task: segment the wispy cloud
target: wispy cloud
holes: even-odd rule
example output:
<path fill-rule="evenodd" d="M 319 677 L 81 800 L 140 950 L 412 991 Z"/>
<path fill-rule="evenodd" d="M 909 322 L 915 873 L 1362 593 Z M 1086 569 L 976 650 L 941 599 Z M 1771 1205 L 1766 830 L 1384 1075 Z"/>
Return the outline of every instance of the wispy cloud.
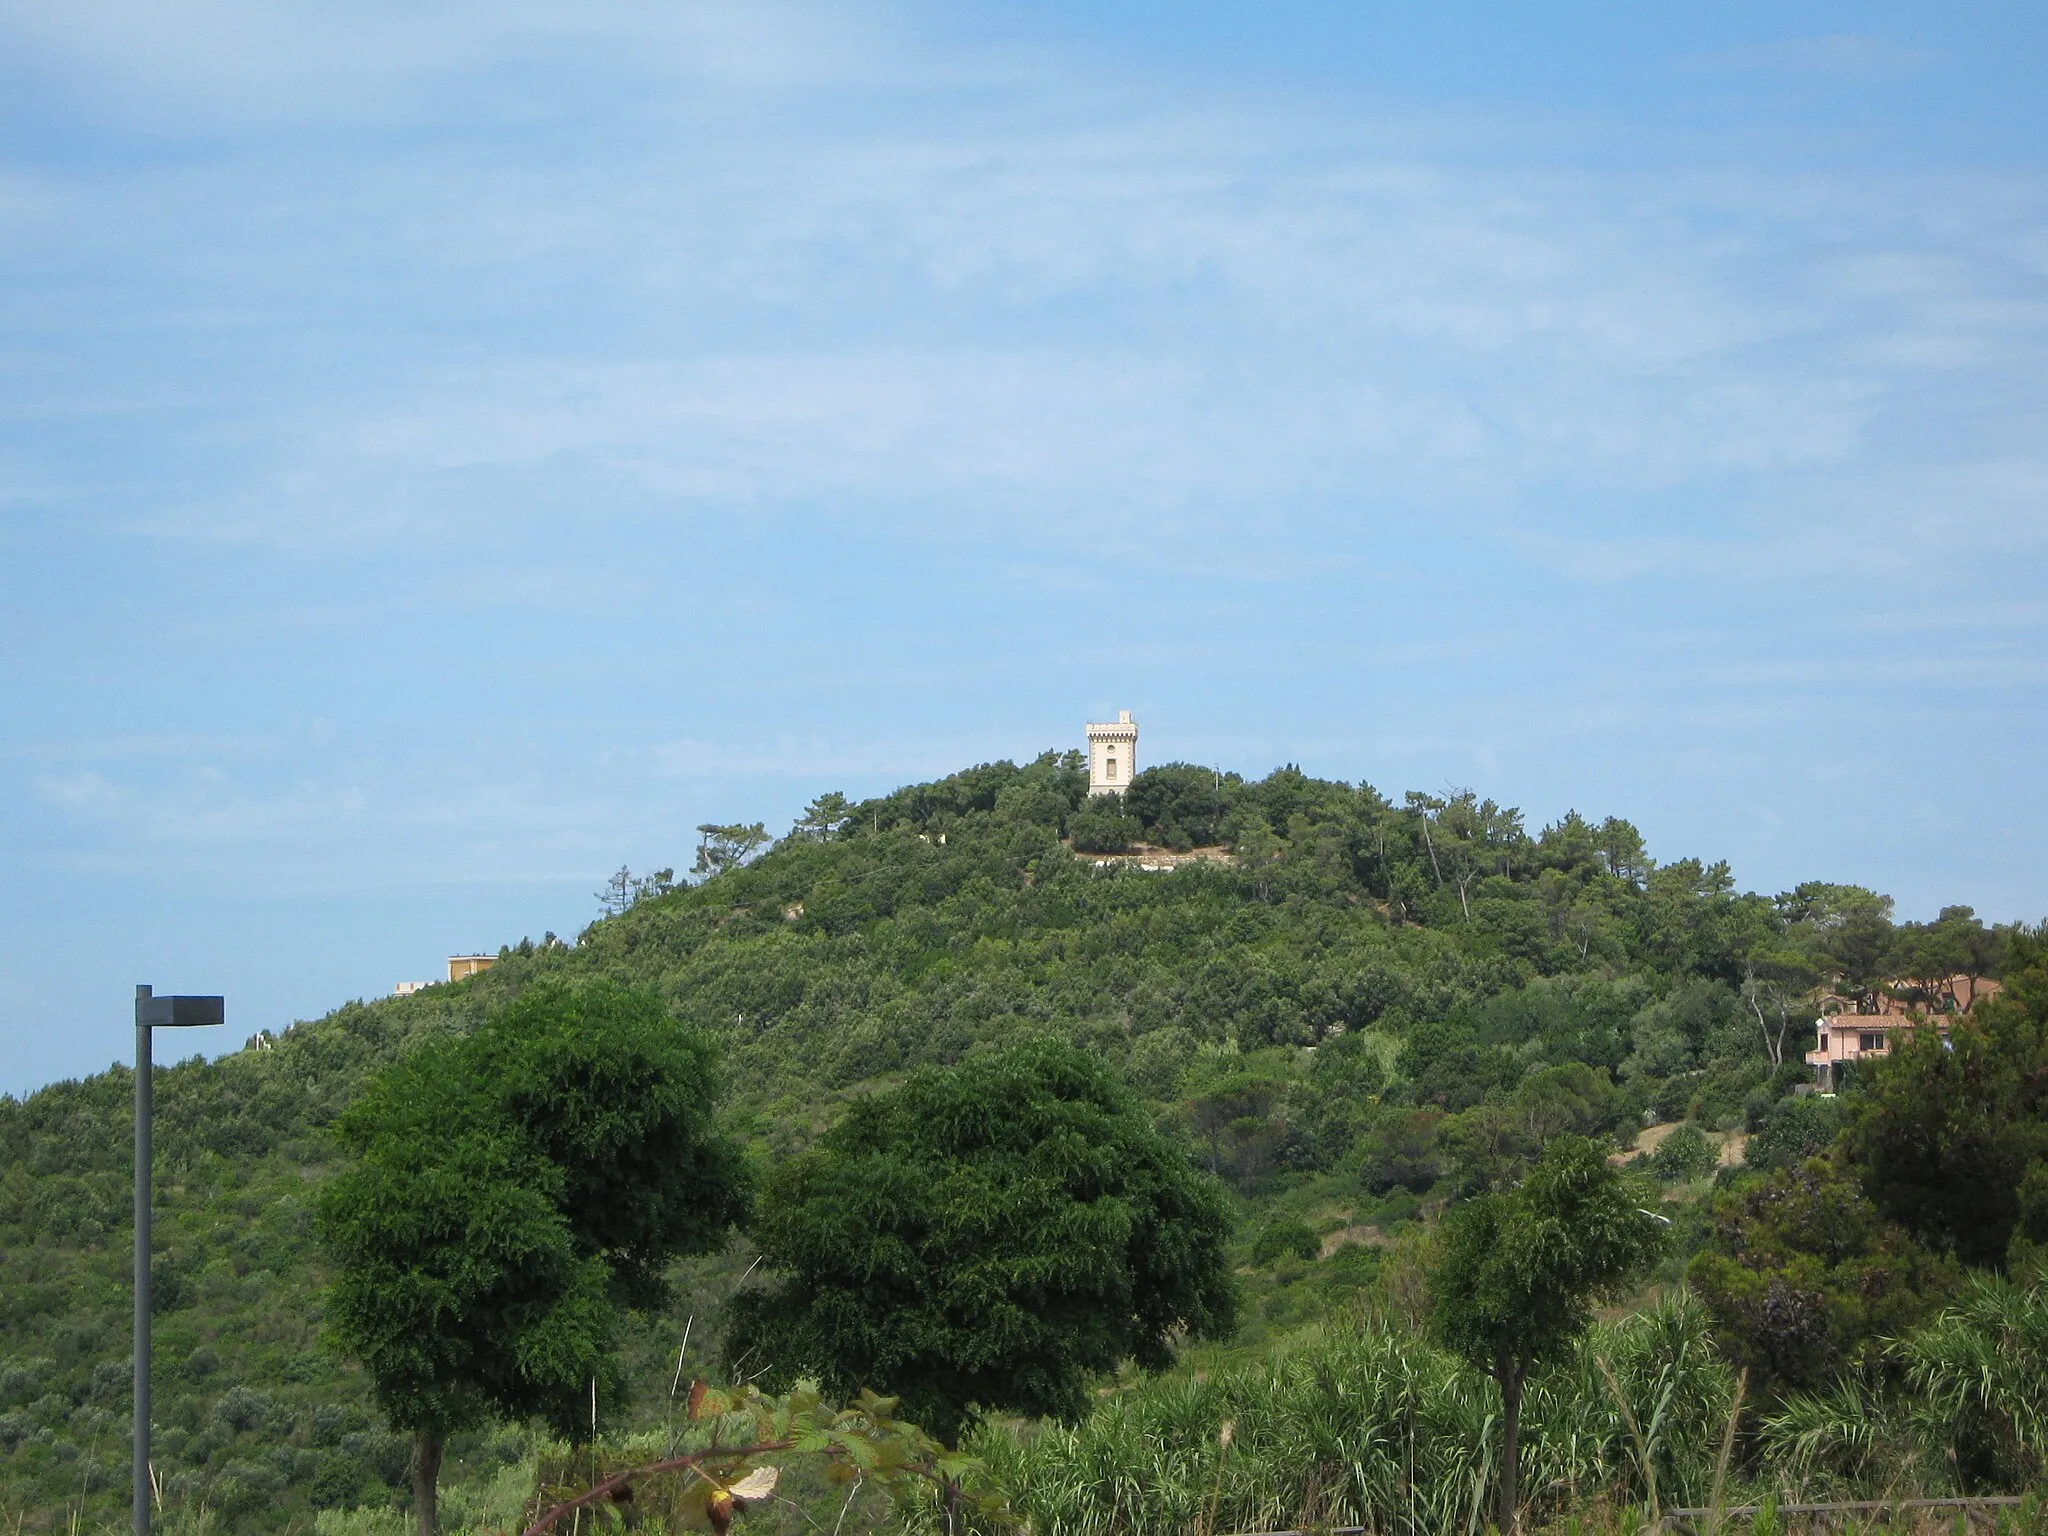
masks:
<path fill-rule="evenodd" d="M 441 888 L 450 944 L 478 944 L 477 891 L 560 888 L 530 930 L 579 923 L 605 869 L 686 859 L 696 821 L 781 817 L 832 786 L 858 793 L 1066 739 L 1085 709 L 1137 707 L 1149 750 L 1259 770 L 1286 759 L 1393 788 L 1469 780 L 1546 818 L 1575 803 L 1634 815 L 1665 849 L 1732 855 L 1744 879 L 1836 874 L 2010 914 L 2039 881 L 2040 829 L 1973 836 L 1962 806 L 2021 803 L 2041 764 L 2048 503 L 2048 170 L 2019 129 L 1998 153 L 1890 154 L 1843 116 L 1811 155 L 1760 101 L 1903 103 L 1922 128 L 1962 104 L 1947 44 L 1847 35 L 1691 48 L 1498 12 L 1536 50 L 1465 82 L 1275 84 L 1230 56 L 1182 73 L 1183 17 L 1120 64 L 1048 9 L 1031 43 L 975 9 L 808 3 L 370 6 L 0 2 L 0 647 L 0 903 L 29 922 L 47 881 L 95 909 L 79 928 L 129 946 L 154 918 L 109 916 L 129 889 L 206 884 L 226 926 L 273 920 L 279 904 Z M 1417 47 L 1455 63 L 1476 46 L 1420 13 Z M 1684 97 L 1657 135 L 1638 135 L 1644 93 Z M 54 968 L 0 990 L 45 997 Z M 358 913 L 362 952 L 395 941 Z M 1552 72 L 1552 108 L 1517 93 Z"/>
<path fill-rule="evenodd" d="M 1723 69 L 1767 71 L 1841 77 L 1859 80 L 1882 80 L 1911 75 L 1937 61 L 1931 50 L 1902 45 L 1877 36 L 1849 32 L 1780 40 L 1748 46 L 1703 52 L 1692 56 L 1693 64 Z"/>

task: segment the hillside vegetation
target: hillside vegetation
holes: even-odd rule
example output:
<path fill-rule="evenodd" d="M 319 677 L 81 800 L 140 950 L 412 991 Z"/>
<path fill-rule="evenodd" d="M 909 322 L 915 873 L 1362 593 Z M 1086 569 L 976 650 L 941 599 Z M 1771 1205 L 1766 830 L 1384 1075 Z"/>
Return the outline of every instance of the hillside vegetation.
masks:
<path fill-rule="evenodd" d="M 521 941 L 476 979 L 336 1011 L 219 1060 L 159 1069 L 156 1367 L 159 1465 L 167 1512 L 224 1531 L 308 1530 L 315 1512 L 402 1502 L 407 1444 L 375 1418 L 361 1373 L 321 1347 L 323 1268 L 312 1238 L 312 1194 L 340 1157 L 330 1127 L 368 1075 L 430 1038 L 466 1033 L 537 981 L 609 979 L 652 990 L 723 1044 L 729 1127 L 766 1166 L 811 1146 L 853 1095 L 914 1068 L 1049 1034 L 1075 1042 L 1120 1073 L 1235 1195 L 1245 1327 L 1211 1363 L 1295 1383 L 1318 1351 L 1387 1392 L 1386 1334 L 1282 1344 L 1286 1331 L 1363 1311 L 1398 1333 L 1417 1317 L 1418 1233 L 1442 1204 L 1512 1180 L 1547 1137 L 1567 1131 L 1610 1138 L 1619 1156 L 1645 1124 L 1686 1120 L 1643 1164 L 1672 1192 L 1680 1236 L 1664 1280 L 1698 1247 L 1703 1299 L 1642 1327 L 1691 1340 L 1695 1358 L 1738 1361 L 1771 1393 L 1823 1388 L 1887 1326 L 1914 1326 L 1962 1281 L 1951 1252 L 1806 1158 L 1835 1140 L 1848 1101 L 1794 1100 L 1818 994 L 1853 1012 L 1880 994 L 1934 1003 L 1946 977 L 1996 975 L 2012 944 L 1957 906 L 1933 923 L 1896 925 L 1877 894 L 1816 882 L 1775 898 L 1738 892 L 1725 864 L 1651 860 L 1632 825 L 1571 816 L 1531 834 L 1516 812 L 1470 794 L 1402 799 L 1284 769 L 1256 782 L 1180 764 L 1146 772 L 1121 799 L 1090 803 L 1078 754 L 1048 754 L 1025 766 L 996 763 L 856 805 L 824 796 L 790 834 L 750 860 L 750 828 L 709 828 L 696 883 L 619 879 L 608 914 L 571 943 Z M 0 1105 L 0 1517 L 27 1531 L 118 1519 L 126 1488 L 129 1074 L 119 1068 Z M 692 1359 L 710 1360 L 721 1310 L 750 1261 L 743 1246 L 683 1265 L 677 1303 L 635 1335 L 636 1404 L 613 1430 L 662 1418 L 687 1325 Z M 1749 1194 L 1763 1182 L 1867 1224 L 1859 1245 L 1816 1260 Z M 530 1450 L 519 1431 L 481 1431 L 450 1446 L 449 1520 Z M 1746 1322 L 1781 1275 L 1811 1260 L 1827 1272 L 1802 1282 L 1817 1320 L 1790 1343 Z M 1842 1312 L 1879 1251 L 1906 1255 L 1903 1289 Z M 1164 873 L 1112 856 L 1140 845 L 1229 851 Z M 1454 1416 L 1479 1412 L 1434 1356 L 1420 1386 Z M 1620 1442 L 1589 1385 L 1554 1411 Z M 1184 1411 L 1160 1388 L 1128 1400 L 1118 1425 Z M 1378 1510 L 1393 1495 L 1385 1468 L 1331 1512 Z M 1089 1420 L 1072 1454 L 1102 1455 L 1126 1429 Z M 2032 1207 L 2015 1194 L 1997 1243 L 2030 1241 Z M 1278 1507 L 1253 1488 L 1230 1506 L 1255 1523 Z M 1716 1362 L 1697 1390 L 1725 1402 L 1730 1367 Z M 1070 1494 L 1076 1530 L 1101 1523 L 1084 1490 Z M 1245 1391 L 1250 1377 L 1219 1376 L 1202 1402 Z M 1428 1453 L 1460 1466 L 1472 1444 L 1442 1440 Z M 1714 1174 L 1747 1136 L 1749 1172 Z M 1030 1447 L 989 1457 L 1030 1474 Z"/>

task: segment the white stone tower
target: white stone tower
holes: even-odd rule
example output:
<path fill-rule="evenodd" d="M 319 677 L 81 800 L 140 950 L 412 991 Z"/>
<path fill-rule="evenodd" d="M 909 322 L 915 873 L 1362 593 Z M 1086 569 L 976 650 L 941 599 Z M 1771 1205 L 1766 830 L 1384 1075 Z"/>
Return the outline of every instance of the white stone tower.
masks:
<path fill-rule="evenodd" d="M 1120 711 L 1117 723 L 1086 723 L 1085 728 L 1088 744 L 1090 794 L 1122 793 L 1136 772 L 1136 749 L 1138 728 L 1128 711 Z"/>

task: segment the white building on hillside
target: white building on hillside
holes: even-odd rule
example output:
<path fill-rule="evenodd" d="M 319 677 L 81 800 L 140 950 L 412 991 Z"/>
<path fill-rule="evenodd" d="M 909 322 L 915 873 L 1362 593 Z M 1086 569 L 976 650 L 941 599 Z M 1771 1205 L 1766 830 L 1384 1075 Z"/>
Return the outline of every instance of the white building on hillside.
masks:
<path fill-rule="evenodd" d="M 1089 771 L 1089 793 L 1096 794 L 1123 792 L 1137 771 L 1136 754 L 1138 728 L 1128 711 L 1120 711 L 1117 723 L 1086 723 L 1085 728 L 1088 745 Z"/>

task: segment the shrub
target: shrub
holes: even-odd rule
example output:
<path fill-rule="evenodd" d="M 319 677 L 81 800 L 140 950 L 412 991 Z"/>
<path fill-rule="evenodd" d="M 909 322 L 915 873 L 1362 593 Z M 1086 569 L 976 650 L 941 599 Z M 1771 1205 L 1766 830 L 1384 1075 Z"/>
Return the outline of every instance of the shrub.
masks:
<path fill-rule="evenodd" d="M 1648 1160 L 1650 1171 L 1665 1183 L 1684 1183 L 1703 1177 L 1714 1167 L 1717 1159 L 1716 1148 L 1696 1126 L 1686 1122 L 1667 1135 Z"/>
<path fill-rule="evenodd" d="M 1069 818 L 1069 833 L 1072 846 L 1076 852 L 1123 853 L 1142 837 L 1143 828 L 1139 821 L 1124 810 L 1123 796 L 1115 794 L 1090 796 Z"/>
<path fill-rule="evenodd" d="M 1843 1118 L 1840 1098 L 1832 1096 L 1808 1095 L 1781 1100 L 1765 1110 L 1745 1147 L 1745 1161 L 1750 1168 L 1761 1171 L 1797 1166 L 1826 1149 L 1841 1128 Z"/>
<path fill-rule="evenodd" d="M 1304 1260 L 1315 1260 L 1320 1250 L 1320 1239 L 1313 1229 L 1299 1221 L 1281 1221 L 1268 1224 L 1259 1234 L 1253 1245 L 1251 1260 L 1254 1265 L 1266 1266 L 1289 1254 Z"/>

